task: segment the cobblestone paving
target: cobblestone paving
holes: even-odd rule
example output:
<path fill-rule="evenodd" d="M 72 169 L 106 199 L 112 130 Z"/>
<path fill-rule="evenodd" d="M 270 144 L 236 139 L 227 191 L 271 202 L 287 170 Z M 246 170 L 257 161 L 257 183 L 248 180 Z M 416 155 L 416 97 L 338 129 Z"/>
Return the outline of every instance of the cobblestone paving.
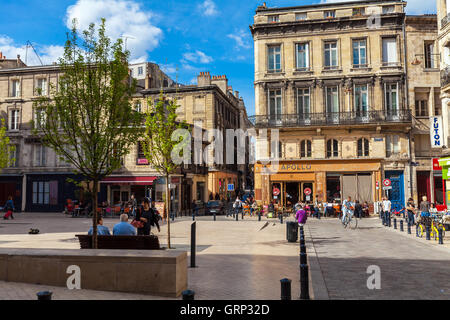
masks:
<path fill-rule="evenodd" d="M 330 299 L 450 299 L 450 250 L 447 245 L 441 246 L 432 241 L 418 240 L 412 235 L 408 235 L 392 228 L 383 227 L 377 217 L 369 219 L 364 219 L 360 222 L 357 230 L 345 230 L 337 219 L 319 221 L 310 219 L 307 224 L 317 254 L 320 267 L 328 293 Z M 369 265 L 378 265 L 381 270 L 381 290 L 369 290 L 366 283 L 369 276 L 366 272 Z"/>

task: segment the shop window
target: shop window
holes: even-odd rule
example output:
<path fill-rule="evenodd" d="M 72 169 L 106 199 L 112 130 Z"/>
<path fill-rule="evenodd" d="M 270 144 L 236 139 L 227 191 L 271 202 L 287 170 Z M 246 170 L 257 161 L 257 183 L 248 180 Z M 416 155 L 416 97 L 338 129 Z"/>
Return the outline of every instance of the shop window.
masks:
<path fill-rule="evenodd" d="M 327 158 L 338 157 L 339 153 L 338 146 L 338 141 L 335 139 L 331 139 L 327 141 Z"/>
<path fill-rule="evenodd" d="M 33 184 L 32 200 L 33 204 L 48 205 L 50 202 L 50 183 L 47 181 L 34 181 Z"/>
<path fill-rule="evenodd" d="M 358 147 L 358 157 L 368 157 L 369 155 L 369 140 L 364 138 L 358 139 L 358 143 L 357 141 Z"/>
<path fill-rule="evenodd" d="M 300 154 L 301 158 L 310 158 L 312 155 L 312 144 L 310 140 L 302 140 L 300 146 Z"/>

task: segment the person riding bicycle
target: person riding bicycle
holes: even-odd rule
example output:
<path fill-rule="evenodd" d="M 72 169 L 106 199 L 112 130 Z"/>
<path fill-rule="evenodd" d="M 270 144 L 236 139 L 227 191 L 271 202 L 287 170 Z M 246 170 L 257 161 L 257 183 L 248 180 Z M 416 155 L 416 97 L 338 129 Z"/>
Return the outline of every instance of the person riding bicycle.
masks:
<path fill-rule="evenodd" d="M 351 219 L 354 213 L 354 205 L 351 200 L 351 196 L 347 196 L 349 197 L 347 199 L 343 201 L 342 210 L 343 212 L 342 223 L 345 223 L 345 221 L 347 214 L 349 214 Z"/>

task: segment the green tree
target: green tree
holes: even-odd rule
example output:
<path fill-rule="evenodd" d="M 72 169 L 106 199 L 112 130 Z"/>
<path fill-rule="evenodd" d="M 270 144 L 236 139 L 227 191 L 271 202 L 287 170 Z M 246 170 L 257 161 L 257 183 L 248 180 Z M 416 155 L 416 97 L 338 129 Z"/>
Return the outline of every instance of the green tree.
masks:
<path fill-rule="evenodd" d="M 165 177 L 165 215 L 167 219 L 168 235 L 168 248 L 171 249 L 170 232 L 170 204 L 169 181 L 170 175 L 176 171 L 180 164 L 174 161 L 174 153 L 181 158 L 189 155 L 183 154 L 184 146 L 190 142 L 190 138 L 187 123 L 177 121 L 176 111 L 178 107 L 176 99 L 172 100 L 167 99 L 162 92 L 157 102 L 148 101 L 149 106 L 146 115 L 144 141 L 142 142 L 144 153 L 150 164 L 156 171 Z"/>
<path fill-rule="evenodd" d="M 15 150 L 15 146 L 10 144 L 10 140 L 6 133 L 7 130 L 4 119 L 1 120 L 0 133 L 0 170 L 9 166 L 15 162 L 16 160 L 15 158 L 11 156 L 12 154 Z"/>
<path fill-rule="evenodd" d="M 58 63 L 61 71 L 57 86 L 51 86 L 49 97 L 41 96 L 34 104 L 37 115 L 34 125 L 36 134 L 41 134 L 43 144 L 53 149 L 61 160 L 72 164 L 75 173 L 83 176 L 92 195 L 93 209 L 93 247 L 97 249 L 97 223 L 98 187 L 100 181 L 122 166 L 122 160 L 142 132 L 144 116 L 132 109 L 131 98 L 135 90 L 135 81 L 130 81 L 128 63 L 129 52 L 123 49 L 122 39 L 113 42 L 106 35 L 105 22 L 103 18 L 97 32 L 93 23 L 83 32 L 80 40 L 75 19 L 71 31 L 67 36 L 64 54 Z"/>

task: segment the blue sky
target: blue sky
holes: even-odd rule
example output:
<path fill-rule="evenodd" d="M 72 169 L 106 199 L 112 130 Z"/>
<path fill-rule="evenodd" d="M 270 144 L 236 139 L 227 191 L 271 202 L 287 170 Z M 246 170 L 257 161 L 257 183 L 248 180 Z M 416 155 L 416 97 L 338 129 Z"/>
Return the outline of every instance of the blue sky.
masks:
<path fill-rule="evenodd" d="M 176 0 L 54 0 L 0 0 L 0 4 L 2 15 L 0 19 L 0 51 L 9 58 L 14 58 L 18 53 L 25 60 L 25 45 L 28 40 L 33 43 L 45 64 L 50 64 L 61 55 L 68 26 L 73 18 L 78 18 L 80 29 L 85 29 L 90 22 L 98 22 L 102 16 L 106 18 L 109 35 L 114 38 L 128 35 L 127 44 L 132 54 L 132 61 L 151 61 L 160 64 L 171 77 L 186 85 L 194 82 L 198 73 L 202 71 L 209 71 L 214 75 L 227 75 L 230 85 L 243 96 L 249 115 L 254 114 L 254 98 L 253 83 L 254 77 L 252 36 L 249 30 L 256 7 L 265 1 L 241 0 L 192 0 L 188 1 Z M 436 13 L 435 0 L 410 0 L 407 9 L 408 14 Z M 267 6 L 276 7 L 303 5 L 324 2 L 339 2 L 334 0 L 266 0 Z M 29 65 L 40 64 L 29 49 L 27 61 Z"/>

